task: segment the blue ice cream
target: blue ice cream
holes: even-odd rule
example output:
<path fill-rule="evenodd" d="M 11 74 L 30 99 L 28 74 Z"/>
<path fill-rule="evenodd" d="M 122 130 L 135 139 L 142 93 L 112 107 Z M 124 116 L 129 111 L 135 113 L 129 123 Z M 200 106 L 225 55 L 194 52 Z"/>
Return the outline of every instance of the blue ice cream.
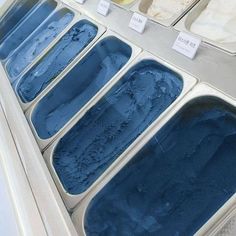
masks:
<path fill-rule="evenodd" d="M 85 219 L 85 230 L 87 236 L 96 235 L 119 235 L 158 235 L 162 236 L 171 235 L 189 236 L 194 234 L 236 191 L 236 173 L 235 169 L 236 163 L 236 110 L 222 101 L 212 97 L 204 97 L 190 102 L 153 137 L 138 153 L 94 198 L 87 209 Z"/>
<path fill-rule="evenodd" d="M 56 7 L 57 3 L 54 1 L 46 1 L 38 5 L 38 0 L 31 1 L 19 1 L 15 4 L 1 21 L 0 24 L 0 60 L 6 59 L 9 55 L 11 53 L 41 24 Z"/>
<path fill-rule="evenodd" d="M 180 76 L 152 60 L 145 60 L 132 67 L 128 72 L 84 117 L 61 139 L 53 154 L 53 165 L 66 191 L 72 194 L 79 194 L 87 190 L 97 179 L 122 153 L 172 102 L 176 99 L 181 92 L 183 85 L 182 80 Z"/>
<path fill-rule="evenodd" d="M 40 94 L 69 64 L 95 37 L 98 30 L 97 26 L 86 20 L 82 20 L 75 24 L 62 38 L 33 68 L 25 75 L 20 80 L 17 86 L 16 90 L 22 101 L 26 103 L 30 102 L 36 98 L 38 94 Z"/>
<path fill-rule="evenodd" d="M 97 44 L 91 50 L 63 79 L 40 100 L 33 112 L 32 118 L 32 122 L 38 135 L 42 139 L 46 139 L 51 137 L 64 127 L 69 120 L 105 85 L 127 62 L 131 56 L 132 51 L 131 47 L 114 36 L 110 36 L 103 39 Z"/>
<path fill-rule="evenodd" d="M 74 15 L 73 13 L 65 9 L 56 12 L 50 17 L 16 50 L 10 58 L 6 66 L 7 71 L 10 77 L 15 77 L 22 73 L 24 69 L 31 64 L 36 57 L 58 36 L 72 20 Z"/>

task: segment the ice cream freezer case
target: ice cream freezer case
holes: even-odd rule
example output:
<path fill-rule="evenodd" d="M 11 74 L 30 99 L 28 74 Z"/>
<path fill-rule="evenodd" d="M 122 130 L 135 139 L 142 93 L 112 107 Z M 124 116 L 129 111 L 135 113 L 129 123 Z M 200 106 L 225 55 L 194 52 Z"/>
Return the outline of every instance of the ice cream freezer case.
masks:
<path fill-rule="evenodd" d="M 191 235 L 236 235 L 235 193 L 236 189 L 235 177 L 236 91 L 235 81 L 236 67 L 234 48 L 233 13 L 216 19 L 215 25 L 221 29 L 220 34 L 214 36 L 215 29 L 208 30 L 200 28 L 203 21 L 208 21 L 207 14 L 216 14 L 213 1 L 112 1 L 108 16 L 97 13 L 98 0 L 88 0 L 81 4 L 73 0 L 25 0 L 8 2 L 1 10 L 0 33 L 0 90 L 2 142 L 1 154 L 2 195 L 5 202 L 3 210 L 8 209 L 5 221 L 12 225 L 10 230 L 3 224 L 9 235 Z M 203 39 L 195 59 L 191 60 L 171 49 L 180 29 Z M 134 11 L 149 18 L 144 33 L 140 34 L 127 27 Z M 229 7 L 222 8 L 222 14 L 235 8 L 236 3 L 232 0 Z M 227 27 L 222 26 L 223 21 L 228 21 Z"/>

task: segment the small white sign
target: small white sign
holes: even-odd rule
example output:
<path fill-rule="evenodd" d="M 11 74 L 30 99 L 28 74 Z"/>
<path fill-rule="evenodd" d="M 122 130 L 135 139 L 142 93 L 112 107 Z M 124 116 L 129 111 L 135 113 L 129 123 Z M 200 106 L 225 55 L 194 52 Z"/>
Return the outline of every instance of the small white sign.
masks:
<path fill-rule="evenodd" d="M 111 6 L 110 1 L 104 0 L 100 0 L 99 4 L 98 2 L 97 11 L 98 13 L 104 16 L 107 16 L 109 12 L 110 6 L 110 4 Z"/>
<path fill-rule="evenodd" d="M 129 23 L 129 27 L 134 30 L 137 31 L 137 32 L 142 34 L 144 31 L 147 21 L 147 17 L 144 16 L 135 12 L 132 17 Z"/>
<path fill-rule="evenodd" d="M 201 39 L 193 37 L 193 36 L 183 32 L 180 32 L 172 48 L 173 49 L 182 54 L 192 59 L 194 58 L 201 43 Z"/>
<path fill-rule="evenodd" d="M 76 2 L 81 3 L 79 4 L 84 4 L 85 0 L 76 0 Z"/>

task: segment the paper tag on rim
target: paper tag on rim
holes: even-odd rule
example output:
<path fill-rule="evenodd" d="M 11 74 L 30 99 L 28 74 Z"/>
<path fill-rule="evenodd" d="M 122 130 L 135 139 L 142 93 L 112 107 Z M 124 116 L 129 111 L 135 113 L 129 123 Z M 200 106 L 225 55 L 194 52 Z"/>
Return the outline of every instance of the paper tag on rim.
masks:
<path fill-rule="evenodd" d="M 85 0 L 74 0 L 78 3 L 83 4 L 85 3 Z"/>
<path fill-rule="evenodd" d="M 144 16 L 140 14 L 135 12 L 136 13 L 133 13 L 132 17 L 129 23 L 129 27 L 134 30 L 141 34 L 143 33 L 146 26 L 147 20 L 148 20 L 147 17 Z"/>
<path fill-rule="evenodd" d="M 201 39 L 192 36 L 192 35 L 182 32 L 180 32 L 172 48 L 173 49 L 182 54 L 192 59 L 194 58 L 201 43 Z"/>
<path fill-rule="evenodd" d="M 104 0 L 100 0 L 99 4 L 98 2 L 97 11 L 98 13 L 104 16 L 107 16 L 110 8 L 111 3 L 109 2 L 111 1 Z"/>

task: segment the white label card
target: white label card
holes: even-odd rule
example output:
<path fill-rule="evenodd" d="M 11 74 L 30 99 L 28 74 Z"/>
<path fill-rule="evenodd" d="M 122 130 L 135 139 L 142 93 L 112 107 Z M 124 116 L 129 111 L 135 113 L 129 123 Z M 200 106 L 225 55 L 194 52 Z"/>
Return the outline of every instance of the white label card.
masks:
<path fill-rule="evenodd" d="M 183 32 L 180 32 L 172 48 L 173 49 L 182 54 L 192 59 L 194 58 L 201 43 L 201 39 L 193 37 L 193 36 Z"/>
<path fill-rule="evenodd" d="M 135 12 L 132 17 L 129 24 L 129 27 L 141 34 L 143 33 L 147 22 L 147 17 L 144 16 Z"/>
<path fill-rule="evenodd" d="M 111 5 L 110 1 L 106 0 L 100 0 L 99 4 L 98 2 L 97 11 L 98 13 L 104 16 L 107 16 L 109 12 L 110 6 Z"/>
<path fill-rule="evenodd" d="M 84 4 L 85 0 L 76 0 L 76 2 L 81 3 L 79 4 Z"/>

